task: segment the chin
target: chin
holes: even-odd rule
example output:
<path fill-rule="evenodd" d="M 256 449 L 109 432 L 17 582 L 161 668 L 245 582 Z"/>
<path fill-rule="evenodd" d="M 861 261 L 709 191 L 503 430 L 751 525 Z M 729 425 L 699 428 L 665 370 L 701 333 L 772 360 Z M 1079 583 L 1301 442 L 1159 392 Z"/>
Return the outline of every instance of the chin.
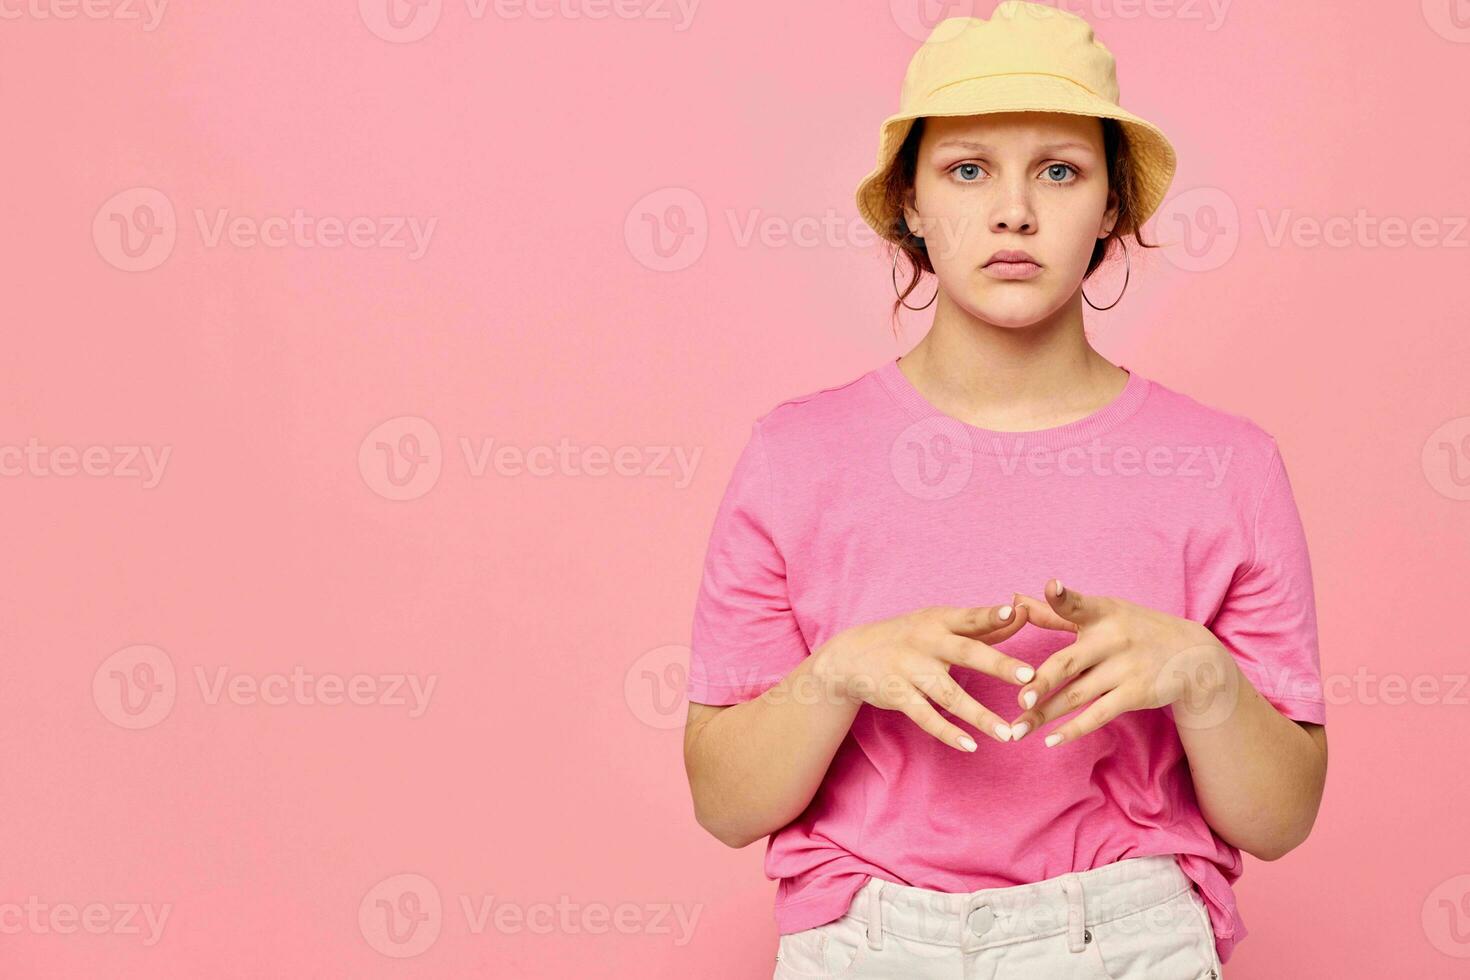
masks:
<path fill-rule="evenodd" d="M 1019 330 L 1030 328 L 1045 320 L 1055 308 L 1043 303 L 1033 301 L 1016 303 L 981 303 L 967 304 L 967 309 L 974 317 L 997 327 Z"/>

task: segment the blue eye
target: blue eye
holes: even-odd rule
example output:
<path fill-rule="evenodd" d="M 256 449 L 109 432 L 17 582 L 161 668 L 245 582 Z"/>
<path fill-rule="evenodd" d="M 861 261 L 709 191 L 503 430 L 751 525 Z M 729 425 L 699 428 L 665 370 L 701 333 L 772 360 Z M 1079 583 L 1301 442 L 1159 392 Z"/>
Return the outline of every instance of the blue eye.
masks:
<path fill-rule="evenodd" d="M 978 177 L 981 171 L 979 165 L 971 163 L 963 163 L 954 168 L 954 172 L 961 175 L 962 182 L 971 182 Z"/>
<path fill-rule="evenodd" d="M 1050 176 L 1059 178 L 1050 182 L 1061 183 L 1066 176 L 1066 172 L 1075 172 L 1071 166 L 1066 164 L 1052 164 L 1047 169 L 1046 173 Z M 1063 173 L 1057 173 L 1057 171 L 1063 171 Z"/>

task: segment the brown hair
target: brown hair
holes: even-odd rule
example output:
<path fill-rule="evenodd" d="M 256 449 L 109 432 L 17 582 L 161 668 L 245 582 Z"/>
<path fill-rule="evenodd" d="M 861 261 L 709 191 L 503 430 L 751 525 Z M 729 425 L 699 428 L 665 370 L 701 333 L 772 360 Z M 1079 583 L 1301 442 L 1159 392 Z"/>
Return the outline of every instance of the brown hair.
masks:
<path fill-rule="evenodd" d="M 892 232 L 900 241 L 890 246 L 907 254 L 910 266 L 910 280 L 893 304 L 892 317 L 896 337 L 899 308 L 920 282 L 923 273 L 934 273 L 925 245 L 912 235 L 903 213 L 903 205 L 915 181 L 918 153 L 925 120 L 921 117 L 916 119 L 887 173 L 884 189 L 887 212 L 894 215 Z M 1083 278 L 1085 282 L 1102 263 L 1116 239 L 1123 248 L 1123 236 L 1130 235 L 1141 248 L 1155 248 L 1159 245 L 1144 241 L 1139 232 L 1138 191 L 1126 133 L 1115 119 L 1102 118 L 1109 186 L 1117 195 L 1119 212 L 1114 227 L 1108 236 L 1097 241 Z"/>

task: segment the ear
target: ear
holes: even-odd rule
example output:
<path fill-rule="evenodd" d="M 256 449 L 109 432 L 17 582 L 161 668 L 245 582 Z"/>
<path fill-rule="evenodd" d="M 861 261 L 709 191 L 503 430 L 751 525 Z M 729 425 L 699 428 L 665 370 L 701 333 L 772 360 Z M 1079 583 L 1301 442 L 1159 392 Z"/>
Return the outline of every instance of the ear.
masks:
<path fill-rule="evenodd" d="M 1102 224 L 1098 238 L 1102 239 L 1111 234 L 1118 222 L 1120 210 L 1120 202 L 1116 190 L 1110 188 L 1108 196 L 1107 207 L 1102 218 Z"/>
<path fill-rule="evenodd" d="M 927 238 L 926 230 L 923 226 L 923 220 L 915 207 L 916 199 L 915 188 L 911 187 L 905 193 L 901 210 L 908 228 L 916 237 Z"/>

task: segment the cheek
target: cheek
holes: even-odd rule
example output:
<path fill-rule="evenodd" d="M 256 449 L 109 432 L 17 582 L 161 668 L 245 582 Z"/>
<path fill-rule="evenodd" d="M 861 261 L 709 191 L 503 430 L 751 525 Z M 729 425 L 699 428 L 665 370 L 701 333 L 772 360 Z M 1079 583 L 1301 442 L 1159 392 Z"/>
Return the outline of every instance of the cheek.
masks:
<path fill-rule="evenodd" d="M 976 210 L 974 195 L 967 195 L 952 188 L 938 185 L 920 187 L 917 198 L 923 221 L 925 244 L 936 269 L 953 264 L 975 254 L 983 247 L 986 227 L 983 215 Z"/>

